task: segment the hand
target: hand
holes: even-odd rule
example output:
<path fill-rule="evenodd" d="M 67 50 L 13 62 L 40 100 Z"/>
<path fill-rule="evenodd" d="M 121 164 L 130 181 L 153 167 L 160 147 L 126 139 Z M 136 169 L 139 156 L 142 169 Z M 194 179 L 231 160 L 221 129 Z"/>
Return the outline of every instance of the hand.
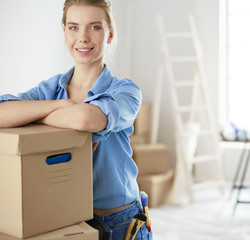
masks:
<path fill-rule="evenodd" d="M 92 147 L 93 151 L 95 151 L 99 144 L 99 142 L 94 142 L 96 143 L 93 143 Z"/>
<path fill-rule="evenodd" d="M 68 107 L 72 106 L 76 104 L 73 100 L 69 99 L 62 99 L 58 100 L 55 100 L 56 103 L 57 101 L 57 107 L 54 109 L 57 110 L 61 108 Z M 34 122 L 38 123 L 41 123 L 46 124 L 46 118 L 48 116 L 45 116 L 45 117 L 40 119 Z"/>

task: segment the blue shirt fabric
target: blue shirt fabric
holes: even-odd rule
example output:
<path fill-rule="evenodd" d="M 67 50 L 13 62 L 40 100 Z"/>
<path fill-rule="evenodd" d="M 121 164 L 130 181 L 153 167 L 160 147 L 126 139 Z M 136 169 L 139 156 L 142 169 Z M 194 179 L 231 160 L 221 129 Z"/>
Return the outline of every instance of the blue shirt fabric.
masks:
<path fill-rule="evenodd" d="M 99 145 L 93 153 L 93 180 L 94 208 L 109 209 L 119 207 L 130 203 L 137 199 L 139 192 L 138 185 L 136 180 L 138 172 L 137 167 L 132 158 L 132 150 L 130 144 L 129 137 L 133 132 L 133 123 L 141 106 L 142 96 L 140 90 L 130 79 L 119 79 L 113 76 L 106 65 L 104 70 L 88 93 L 84 102 L 98 106 L 104 112 L 108 118 L 108 123 L 105 129 L 101 131 L 92 134 L 93 142 L 100 141 Z M 67 99 L 67 87 L 74 71 L 74 67 L 64 74 L 60 74 L 40 83 L 37 87 L 31 89 L 25 93 L 21 93 L 16 96 L 8 94 L 0 96 L 0 103 L 12 100 L 52 100 Z"/>

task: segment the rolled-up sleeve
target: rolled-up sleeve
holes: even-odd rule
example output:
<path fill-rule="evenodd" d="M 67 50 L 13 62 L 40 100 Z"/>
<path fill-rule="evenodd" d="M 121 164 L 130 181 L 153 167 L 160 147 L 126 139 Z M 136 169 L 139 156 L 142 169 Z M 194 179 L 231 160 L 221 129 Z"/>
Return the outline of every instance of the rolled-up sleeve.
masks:
<path fill-rule="evenodd" d="M 41 82 L 36 86 L 25 92 L 17 94 L 17 96 L 15 96 L 8 94 L 0 96 L 0 103 L 3 102 L 9 101 L 28 100 L 53 100 L 65 98 L 66 96 L 64 88 L 62 88 L 58 86 L 58 82 L 61 76 L 60 74 Z"/>
<path fill-rule="evenodd" d="M 104 140 L 106 139 L 117 124 L 119 120 L 119 109 L 118 105 L 114 100 L 111 94 L 103 93 L 102 94 L 98 94 L 93 96 L 86 99 L 85 102 L 96 106 L 100 108 L 107 117 L 108 118 L 108 122 L 105 129 L 101 131 L 92 134 L 95 141 L 99 141 Z"/>
<path fill-rule="evenodd" d="M 6 95 L 1 95 L 0 98 L 0 103 L 2 103 L 8 101 L 16 101 L 21 100 L 21 99 L 13 95 L 9 94 L 4 94 Z"/>
<path fill-rule="evenodd" d="M 26 92 L 17 94 L 17 96 L 11 95 L 12 94 L 7 94 L 0 96 L 0 103 L 8 101 L 13 101 L 30 100 L 39 100 L 39 96 L 37 92 L 37 89 L 35 88 L 33 88 L 31 89 Z"/>
<path fill-rule="evenodd" d="M 132 126 L 137 115 L 140 107 L 142 98 L 141 93 L 138 87 L 132 82 L 128 82 L 127 84 L 123 84 L 113 88 L 106 93 L 98 94 L 95 95 L 86 99 L 86 103 L 92 104 L 100 108 L 107 117 L 108 121 L 106 128 L 104 130 L 94 133 L 93 132 L 93 137 L 94 141 L 99 141 L 107 139 L 107 138 L 111 132 L 118 132 L 123 130 Z"/>

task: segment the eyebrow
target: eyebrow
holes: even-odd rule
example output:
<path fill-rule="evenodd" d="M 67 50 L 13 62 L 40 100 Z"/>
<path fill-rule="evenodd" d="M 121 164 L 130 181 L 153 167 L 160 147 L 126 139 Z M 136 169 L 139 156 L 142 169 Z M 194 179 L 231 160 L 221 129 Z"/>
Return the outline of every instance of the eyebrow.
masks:
<path fill-rule="evenodd" d="M 97 21 L 89 23 L 90 25 L 95 24 L 102 24 L 102 22 L 100 21 Z"/>
<path fill-rule="evenodd" d="M 93 21 L 95 22 L 90 22 L 89 25 L 98 24 L 102 24 L 102 22 L 100 21 Z M 65 25 L 80 25 L 77 23 L 73 22 L 69 22 Z"/>
<path fill-rule="evenodd" d="M 78 23 L 70 22 L 69 22 L 65 25 L 80 25 Z"/>

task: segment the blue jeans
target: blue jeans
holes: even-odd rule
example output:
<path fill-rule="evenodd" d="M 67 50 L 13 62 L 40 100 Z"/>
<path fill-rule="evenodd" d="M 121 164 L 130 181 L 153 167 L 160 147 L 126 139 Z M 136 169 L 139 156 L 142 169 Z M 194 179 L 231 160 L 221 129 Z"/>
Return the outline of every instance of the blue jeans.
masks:
<path fill-rule="evenodd" d="M 102 216 L 103 220 L 107 223 L 112 230 L 112 239 L 115 240 L 124 240 L 125 238 L 126 233 L 132 219 L 135 215 L 142 212 L 142 210 L 141 205 L 139 201 L 135 201 L 133 204 L 126 208 L 116 212 Z M 153 239 L 152 232 L 148 232 L 148 230 L 145 224 L 138 230 L 135 240 L 151 240 Z"/>

